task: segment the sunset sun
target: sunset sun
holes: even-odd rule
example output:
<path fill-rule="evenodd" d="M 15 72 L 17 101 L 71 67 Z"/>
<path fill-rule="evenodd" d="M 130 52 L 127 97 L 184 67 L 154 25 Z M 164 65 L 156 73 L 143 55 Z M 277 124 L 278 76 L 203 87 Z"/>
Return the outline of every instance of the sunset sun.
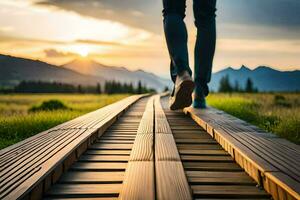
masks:
<path fill-rule="evenodd" d="M 83 48 L 79 50 L 78 51 L 79 55 L 83 57 L 87 57 L 89 53 L 88 49 L 87 48 Z"/>
<path fill-rule="evenodd" d="M 85 46 L 77 46 L 74 48 L 74 52 L 78 54 L 79 56 L 83 57 L 87 57 L 89 54 L 89 49 Z"/>

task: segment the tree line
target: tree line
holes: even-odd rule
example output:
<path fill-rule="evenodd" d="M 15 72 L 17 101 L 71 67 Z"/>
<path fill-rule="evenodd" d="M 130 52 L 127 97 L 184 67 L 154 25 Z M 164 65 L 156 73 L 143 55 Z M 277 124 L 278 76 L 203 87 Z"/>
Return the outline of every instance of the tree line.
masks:
<path fill-rule="evenodd" d="M 156 91 L 147 87 L 143 85 L 141 81 L 138 82 L 137 86 L 134 86 L 133 83 L 123 83 L 116 81 L 106 81 L 103 86 L 99 83 L 93 86 L 75 85 L 63 83 L 55 82 L 33 81 L 21 81 L 18 85 L 13 88 L 0 88 L 0 93 L 81 93 L 100 94 L 104 93 L 107 94 L 126 93 L 135 94 L 150 93 Z"/>
<path fill-rule="evenodd" d="M 258 92 L 258 88 L 254 87 L 254 84 L 250 77 L 246 81 L 245 87 L 241 87 L 238 81 L 235 81 L 234 85 L 233 86 L 230 80 L 229 75 L 227 75 L 222 77 L 219 84 L 219 88 L 218 91 L 221 92 L 227 93 L 228 92 L 242 92 L 253 93 Z"/>

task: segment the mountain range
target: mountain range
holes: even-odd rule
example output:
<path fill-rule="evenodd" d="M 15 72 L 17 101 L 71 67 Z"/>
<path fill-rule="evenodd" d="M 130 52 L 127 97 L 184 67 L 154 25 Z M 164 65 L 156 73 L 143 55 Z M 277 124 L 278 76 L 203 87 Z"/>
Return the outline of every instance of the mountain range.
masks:
<path fill-rule="evenodd" d="M 9 87 L 17 85 L 21 80 L 29 80 L 67 83 L 77 85 L 96 85 L 97 83 L 104 84 L 105 81 L 110 80 L 117 80 L 115 81 L 137 84 L 139 80 L 145 85 L 150 88 L 154 88 L 158 91 L 162 91 L 167 86 L 171 88 L 171 81 L 160 77 L 151 73 L 141 70 L 131 71 L 123 67 L 119 67 L 107 66 L 91 60 L 85 59 L 77 59 L 61 66 L 52 65 L 41 61 L 21 58 L 4 55 L 0 55 L 0 86 Z M 253 82 L 255 87 L 260 91 L 300 91 L 300 70 L 290 71 L 279 71 L 270 67 L 262 66 L 252 70 L 245 66 L 243 66 L 239 69 L 234 69 L 230 67 L 215 73 L 213 73 L 211 81 L 209 85 L 211 90 L 218 91 L 220 79 L 225 76 L 229 76 L 230 82 L 234 85 L 237 81 L 241 87 L 245 87 L 246 81 L 249 77 Z"/>
<path fill-rule="evenodd" d="M 247 79 L 249 78 L 253 81 L 254 87 L 258 88 L 259 91 L 263 91 L 267 92 L 274 91 L 300 91 L 300 70 L 290 71 L 279 71 L 272 68 L 264 66 L 260 66 L 252 70 L 247 67 L 243 65 L 238 69 L 234 69 L 230 67 L 215 73 L 212 75 L 212 79 L 209 85 L 210 89 L 214 91 L 218 91 L 220 79 L 225 76 L 228 76 L 231 83 L 233 86 L 237 82 L 243 88 L 245 87 Z"/>
<path fill-rule="evenodd" d="M 71 62 L 61 66 L 52 65 L 41 61 L 15 57 L 4 55 L 0 55 L 0 86 L 5 87 L 9 87 L 17 85 L 20 81 L 25 80 L 52 82 L 58 82 L 79 85 L 77 84 L 86 85 L 96 85 L 97 83 L 104 84 L 105 81 L 110 80 L 115 80 L 124 83 L 133 83 L 135 86 L 140 81 L 149 88 L 153 88 L 160 92 L 171 83 L 168 80 L 147 72 L 141 70 L 131 71 L 123 67 L 116 67 L 106 66 L 96 62 L 86 59 L 76 59 Z"/>
<path fill-rule="evenodd" d="M 85 75 L 95 76 L 100 77 L 105 80 L 116 80 L 123 83 L 133 83 L 135 86 L 139 80 L 148 87 L 156 89 L 158 91 L 162 91 L 165 87 L 170 85 L 170 81 L 162 78 L 151 73 L 141 70 L 131 71 L 124 67 L 117 67 L 104 65 L 99 63 L 92 60 L 84 59 L 77 59 L 61 66 L 66 69 L 69 69 Z"/>

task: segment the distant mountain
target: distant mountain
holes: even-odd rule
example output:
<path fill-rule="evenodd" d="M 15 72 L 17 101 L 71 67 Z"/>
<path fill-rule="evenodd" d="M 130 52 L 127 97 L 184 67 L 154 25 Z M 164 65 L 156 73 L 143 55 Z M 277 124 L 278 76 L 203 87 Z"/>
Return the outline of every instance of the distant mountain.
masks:
<path fill-rule="evenodd" d="M 171 81 L 141 70 L 131 71 L 123 67 L 117 67 L 107 66 L 90 60 L 78 59 L 61 66 L 57 66 L 36 60 L 32 60 L 4 55 L 0 55 L 0 86 L 14 86 L 23 80 L 43 81 L 52 82 L 59 82 L 77 85 L 95 85 L 99 83 L 103 84 L 107 80 L 114 80 L 136 84 L 140 80 L 150 88 L 154 88 L 158 91 L 162 91 L 165 86 L 171 86 Z M 241 87 L 245 87 L 246 79 L 251 78 L 255 86 L 261 91 L 300 91 L 300 70 L 282 72 L 275 70 L 270 67 L 261 66 L 253 70 L 243 65 L 240 69 L 234 69 L 230 67 L 213 74 L 210 86 L 211 90 L 218 91 L 220 79 L 224 76 L 228 75 L 232 84 L 238 82 Z"/>
<path fill-rule="evenodd" d="M 0 86 L 12 86 L 17 85 L 20 81 L 25 80 L 41 81 L 54 82 L 59 82 L 71 84 L 94 85 L 98 83 L 102 83 L 104 79 L 98 76 L 97 77 L 93 76 L 89 76 L 67 69 L 36 60 L 33 60 L 15 57 L 3 55 L 0 55 Z"/>
<path fill-rule="evenodd" d="M 107 80 L 117 80 L 115 81 L 137 84 L 139 80 L 149 88 L 153 88 L 161 92 L 165 87 L 170 85 L 170 81 L 159 77 L 151 73 L 140 70 L 134 71 L 130 71 L 123 67 L 114 67 L 106 66 L 90 60 L 82 59 L 78 59 L 62 66 L 57 66 L 36 60 L 32 60 L 4 55 L 0 55 L 0 86 L 16 86 L 20 81 L 25 80 L 37 81 L 58 82 L 79 85 L 77 84 L 86 85 L 95 85 L 98 83 L 103 84 Z"/>
<path fill-rule="evenodd" d="M 257 67 L 256 69 L 252 70 L 245 66 L 243 66 L 239 69 L 234 69 L 229 67 L 212 75 L 212 79 L 210 85 L 211 90 L 218 91 L 220 79 L 224 76 L 228 75 L 230 80 L 233 85 L 238 82 L 241 87 L 245 87 L 246 81 L 250 77 L 253 82 L 255 87 L 256 87 L 261 91 L 300 91 L 300 70 L 290 71 L 279 71 L 275 70 L 270 67 L 262 66 Z"/>
<path fill-rule="evenodd" d="M 114 80 L 119 81 L 125 83 L 132 83 L 136 86 L 139 80 L 149 88 L 153 88 L 158 91 L 162 91 L 166 86 L 170 86 L 170 81 L 162 78 L 150 73 L 140 70 L 135 71 L 131 71 L 123 67 L 107 66 L 91 60 L 83 59 L 77 59 L 73 61 L 61 66 L 64 68 L 70 69 L 75 71 L 86 75 L 90 75 L 102 77 L 106 80 Z"/>

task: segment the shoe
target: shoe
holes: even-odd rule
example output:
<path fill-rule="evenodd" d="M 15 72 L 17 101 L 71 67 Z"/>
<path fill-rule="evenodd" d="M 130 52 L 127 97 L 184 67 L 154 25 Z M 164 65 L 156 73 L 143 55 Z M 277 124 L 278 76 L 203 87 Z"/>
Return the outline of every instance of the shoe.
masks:
<path fill-rule="evenodd" d="M 177 75 L 174 87 L 173 92 L 169 100 L 169 106 L 171 110 L 175 110 L 182 109 L 191 105 L 192 103 L 192 95 L 195 85 L 190 75 L 187 71 L 185 71 L 181 74 L 179 75 Z"/>
<path fill-rule="evenodd" d="M 196 98 L 198 99 L 195 98 L 193 102 L 193 103 L 192 107 L 198 109 L 203 109 L 207 108 L 206 101 L 206 99 L 204 98 Z"/>

